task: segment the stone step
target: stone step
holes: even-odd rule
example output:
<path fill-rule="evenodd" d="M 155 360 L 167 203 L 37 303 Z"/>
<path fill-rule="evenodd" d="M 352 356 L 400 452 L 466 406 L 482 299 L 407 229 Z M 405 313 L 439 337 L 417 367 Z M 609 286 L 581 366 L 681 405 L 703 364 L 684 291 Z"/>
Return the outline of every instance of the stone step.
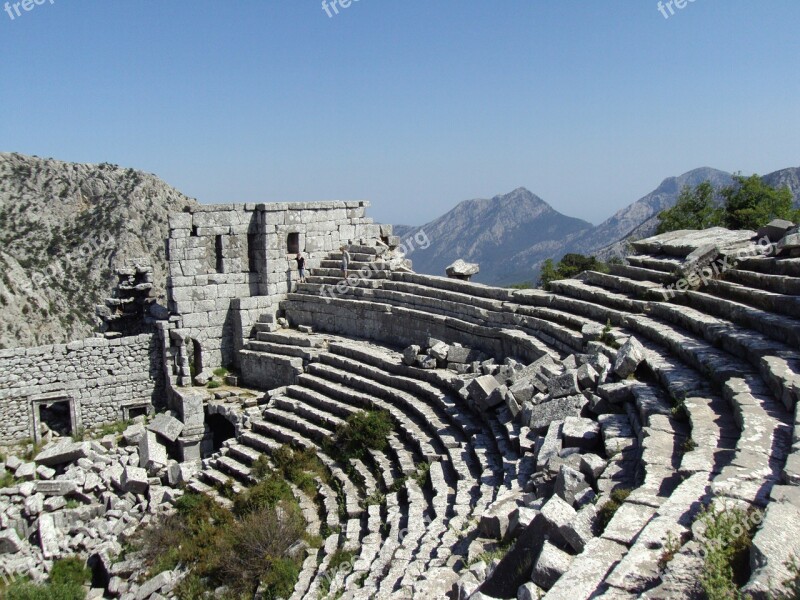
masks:
<path fill-rule="evenodd" d="M 357 272 L 354 271 L 349 273 L 347 282 L 342 278 L 341 274 L 337 276 L 317 275 L 309 275 L 305 283 L 298 284 L 298 291 L 310 290 L 308 284 L 321 284 L 334 293 L 341 295 L 339 288 L 344 288 L 345 290 L 349 288 L 374 289 L 380 287 L 382 280 L 376 276 L 369 278 L 360 277 Z M 354 279 L 351 275 L 355 276 Z"/>
<path fill-rule="evenodd" d="M 800 278 L 791 276 L 781 275 L 773 275 L 751 271 L 736 269 L 730 269 L 724 273 L 723 279 L 728 282 L 741 285 L 753 289 L 759 289 L 766 292 L 791 296 L 795 296 L 800 295 Z"/>
<path fill-rule="evenodd" d="M 681 304 L 686 304 L 706 314 L 713 315 L 737 324 L 743 328 L 752 329 L 785 344 L 791 345 L 795 349 L 800 348 L 800 319 L 785 315 L 767 311 L 747 304 L 720 297 L 709 286 L 701 291 L 688 291 L 683 294 L 676 296 L 675 301 Z"/>
<path fill-rule="evenodd" d="M 351 263 L 348 268 L 348 274 L 356 274 L 363 279 L 376 279 L 380 280 L 389 278 L 391 274 L 391 270 L 379 268 L 378 263 Z M 311 275 L 315 277 L 334 278 L 343 279 L 343 272 L 340 266 L 333 268 L 318 267 L 312 270 Z M 365 265 L 358 268 L 357 269 L 356 264 Z"/>
<path fill-rule="evenodd" d="M 712 280 L 703 288 L 699 290 L 744 305 L 748 305 L 757 309 L 790 317 L 795 319 L 800 318 L 800 298 L 790 295 L 768 291 L 729 281 L 717 280 Z"/>
<path fill-rule="evenodd" d="M 257 460 L 262 454 L 262 452 L 254 448 L 241 443 L 237 439 L 237 441 L 228 445 L 228 454 L 236 459 L 243 464 L 250 465 Z"/>
<path fill-rule="evenodd" d="M 233 477 L 242 483 L 246 485 L 253 483 L 253 479 L 250 467 L 240 462 L 232 456 L 227 455 L 219 457 L 213 461 L 214 466 L 221 472 Z"/>
<path fill-rule="evenodd" d="M 647 307 L 647 301 L 632 299 L 625 295 L 611 292 L 576 279 L 566 279 L 551 282 L 550 288 L 555 293 L 590 302 L 596 305 L 603 306 L 623 311 L 627 313 L 643 313 Z"/>
<path fill-rule="evenodd" d="M 666 271 L 647 268 L 642 266 L 636 266 L 624 264 L 610 264 L 609 269 L 611 274 L 634 280 L 654 282 L 663 286 L 675 283 L 678 277 Z"/>
<path fill-rule="evenodd" d="M 233 502 L 230 500 L 220 495 L 218 491 L 213 487 L 203 482 L 196 478 L 192 478 L 187 484 L 187 489 L 192 492 L 209 496 L 222 506 L 229 509 L 233 508 Z"/>
<path fill-rule="evenodd" d="M 238 439 L 241 444 L 252 449 L 256 452 L 270 454 L 279 449 L 283 444 L 283 442 L 277 441 L 271 437 L 262 435 L 254 431 L 245 431 L 240 435 Z"/>
<path fill-rule="evenodd" d="M 257 340 L 246 341 L 246 349 L 256 352 L 262 352 L 274 355 L 282 355 L 301 358 L 305 361 L 311 361 L 319 351 L 310 350 L 300 347 L 292 346 Z M 264 333 L 258 333 L 257 337 L 262 336 Z"/>
<path fill-rule="evenodd" d="M 358 411 L 358 407 L 347 404 L 331 398 L 325 394 L 328 382 L 311 374 L 305 373 L 298 378 L 298 385 L 288 386 L 286 390 L 287 396 L 294 398 L 302 402 L 343 419 Z"/>
<path fill-rule="evenodd" d="M 279 332 L 262 332 L 256 337 L 260 341 L 290 347 L 299 347 L 310 351 L 315 348 L 320 348 L 324 347 L 324 340 L 321 336 L 317 336 L 298 333 L 291 330 L 284 330 Z"/>
<path fill-rule="evenodd" d="M 298 416 L 327 430 L 334 430 L 345 422 L 343 419 L 325 411 L 302 403 L 295 399 L 281 396 L 276 396 L 273 401 L 275 407 L 289 413 L 298 415 Z"/>
<path fill-rule="evenodd" d="M 314 441 L 316 444 L 322 444 L 324 440 L 330 439 L 333 435 L 333 430 L 308 420 L 299 414 L 291 412 L 275 407 L 269 407 L 263 414 L 264 420 L 272 422 L 294 431 L 298 435 Z"/>
<path fill-rule="evenodd" d="M 633 279 L 617 274 L 611 273 L 604 273 L 593 271 L 586 271 L 579 276 L 579 279 L 594 286 L 601 287 L 614 292 L 619 292 L 631 298 L 635 298 L 641 300 L 664 300 L 667 295 L 667 289 L 661 284 L 656 282 Z"/>
<path fill-rule="evenodd" d="M 798 278 L 800 275 L 800 259 L 796 258 L 783 258 L 777 259 L 769 257 L 753 257 L 740 260 L 736 266 L 737 270 L 749 271 L 764 274 Z"/>
<path fill-rule="evenodd" d="M 636 267 L 663 272 L 670 274 L 674 274 L 678 273 L 683 264 L 683 260 L 674 257 L 663 255 L 652 255 L 642 254 L 629 256 L 625 259 L 629 265 Z"/>
<path fill-rule="evenodd" d="M 482 284 L 416 273 L 397 272 L 393 272 L 391 279 L 397 281 L 417 284 L 431 288 L 436 289 L 455 292 L 474 297 L 487 299 L 498 300 L 505 302 L 513 299 L 513 290 L 488 286 Z"/>

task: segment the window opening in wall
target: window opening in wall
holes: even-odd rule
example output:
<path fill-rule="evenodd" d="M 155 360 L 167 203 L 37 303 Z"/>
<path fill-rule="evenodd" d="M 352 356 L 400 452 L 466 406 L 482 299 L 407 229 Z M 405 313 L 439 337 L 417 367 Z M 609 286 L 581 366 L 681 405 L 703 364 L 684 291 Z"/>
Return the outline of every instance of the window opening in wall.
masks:
<path fill-rule="evenodd" d="M 223 264 L 223 248 L 222 235 L 217 235 L 215 238 L 215 247 L 216 265 L 216 269 L 217 273 L 222 273 L 224 269 Z"/>
<path fill-rule="evenodd" d="M 257 234 L 248 234 L 247 237 L 248 265 L 248 269 L 250 273 L 258 273 L 258 267 L 256 255 Z"/>
<path fill-rule="evenodd" d="M 290 256 L 298 254 L 300 251 L 300 234 L 295 232 L 296 233 L 289 233 L 287 237 L 287 252 Z"/>
<path fill-rule="evenodd" d="M 197 226 L 192 226 L 190 235 L 193 237 L 198 237 L 198 230 Z"/>
<path fill-rule="evenodd" d="M 186 348 L 188 355 L 187 357 L 190 365 L 190 376 L 193 380 L 195 376 L 202 372 L 203 368 L 202 353 L 202 348 L 199 342 L 195 339 L 191 339 L 191 343 L 187 344 Z"/>

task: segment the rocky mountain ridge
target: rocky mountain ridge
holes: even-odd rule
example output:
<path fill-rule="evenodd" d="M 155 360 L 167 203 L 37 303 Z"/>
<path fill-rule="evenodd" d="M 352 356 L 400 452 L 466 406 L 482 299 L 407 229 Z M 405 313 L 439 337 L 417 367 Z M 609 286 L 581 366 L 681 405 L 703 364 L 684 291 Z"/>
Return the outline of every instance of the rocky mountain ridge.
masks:
<path fill-rule="evenodd" d="M 95 327 L 94 305 L 109 295 L 115 284 L 114 270 L 133 260 L 152 264 L 154 271 L 154 293 L 164 299 L 166 285 L 166 258 L 164 241 L 168 234 L 167 214 L 196 205 L 196 201 L 185 196 L 153 175 L 105 163 L 96 165 L 71 163 L 12 153 L 0 153 L 0 348 L 65 342 L 91 335 Z"/>

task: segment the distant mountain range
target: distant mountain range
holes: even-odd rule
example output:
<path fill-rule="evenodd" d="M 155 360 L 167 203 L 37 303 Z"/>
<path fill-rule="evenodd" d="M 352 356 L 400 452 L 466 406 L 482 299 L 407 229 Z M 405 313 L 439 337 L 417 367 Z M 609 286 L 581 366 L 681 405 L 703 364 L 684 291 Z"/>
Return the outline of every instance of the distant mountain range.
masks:
<path fill-rule="evenodd" d="M 498 285 L 536 281 L 542 262 L 548 258 L 557 259 L 569 252 L 592 254 L 604 259 L 624 255 L 628 240 L 652 236 L 658 224 L 657 214 L 675 204 L 682 188 L 687 185 L 694 186 L 708 180 L 718 189 L 733 183 L 733 174 L 704 166 L 679 176 L 667 178 L 652 192 L 622 209 L 598 226 L 561 214 L 540 198 L 523 187 L 491 199 L 467 200 L 437 219 L 421 226 L 395 225 L 395 233 L 402 236 L 423 228 L 431 241 L 429 249 L 416 251 L 410 258 L 416 272 L 443 275 L 447 265 L 459 258 L 480 264 L 481 271 L 473 280 L 484 283 Z M 795 205 L 800 207 L 800 168 L 788 168 L 766 175 L 762 179 L 772 187 L 789 187 L 795 197 Z"/>

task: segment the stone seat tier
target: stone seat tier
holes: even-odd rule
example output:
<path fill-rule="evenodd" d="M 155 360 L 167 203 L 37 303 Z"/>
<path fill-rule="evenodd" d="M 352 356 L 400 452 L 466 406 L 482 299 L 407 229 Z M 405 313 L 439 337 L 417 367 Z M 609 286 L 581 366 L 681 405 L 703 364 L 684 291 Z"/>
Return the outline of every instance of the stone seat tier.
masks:
<path fill-rule="evenodd" d="M 340 284 L 345 287 L 345 291 L 351 289 L 374 289 L 380 287 L 381 279 L 376 277 L 366 278 L 360 277 L 354 271 L 351 275 L 355 276 L 349 281 L 345 281 L 340 275 L 336 276 L 308 275 L 305 283 L 298 283 L 296 288 L 298 293 L 322 294 L 323 290 L 332 292 L 338 295 L 342 295 L 337 289 Z"/>
<path fill-rule="evenodd" d="M 278 344 L 271 342 L 257 340 L 246 341 L 245 348 L 252 351 L 267 353 L 273 355 L 282 355 L 301 358 L 307 362 L 311 360 L 318 354 L 319 350 L 308 349 L 300 347 L 283 344 Z M 257 338 L 263 335 L 263 332 L 258 332 Z"/>
<path fill-rule="evenodd" d="M 691 305 L 679 307 L 664 303 L 651 303 L 649 311 L 654 318 L 674 324 L 701 336 L 709 342 L 748 361 L 763 374 L 765 380 L 789 409 L 793 410 L 800 384 L 795 369 L 800 370 L 800 361 L 796 360 L 795 348 L 784 345 L 780 339 L 773 342 L 764 339 L 761 333 L 792 342 L 800 341 L 800 324 L 789 318 L 775 315 L 698 292 L 688 292 L 677 296 Z M 624 288 L 628 280 L 614 276 L 608 276 L 598 279 L 587 273 L 587 280 L 594 285 L 617 289 Z M 728 320 L 711 315 L 720 313 L 737 321 L 740 327 Z M 749 331 L 741 326 L 757 329 L 760 333 Z"/>
<path fill-rule="evenodd" d="M 627 263 L 632 266 L 664 273 L 675 274 L 679 272 L 684 260 L 672 256 L 662 255 L 656 255 L 640 254 L 626 257 Z"/>
<path fill-rule="evenodd" d="M 752 289 L 759 289 L 769 293 L 791 296 L 800 295 L 800 278 L 783 275 L 773 275 L 752 271 L 737 269 L 730 269 L 723 274 L 723 279 L 728 282 L 734 283 Z"/>
<path fill-rule="evenodd" d="M 631 264 L 609 264 L 609 273 L 635 280 L 652 282 L 666 286 L 673 283 L 677 280 L 677 276 L 665 271 L 648 268 L 641 266 L 635 266 Z"/>
<path fill-rule="evenodd" d="M 743 271 L 734 271 L 738 274 L 747 274 L 738 281 L 728 272 L 724 275 L 725 279 L 710 280 L 703 290 L 711 294 L 736 302 L 748 305 L 768 312 L 780 314 L 800 319 L 800 300 L 797 296 L 800 292 L 800 286 L 797 279 L 778 276 L 769 276 L 756 274 Z M 760 281 L 759 278 L 780 278 L 780 281 Z M 754 279 L 753 284 L 745 283 L 749 279 Z M 775 291 L 768 288 L 775 286 Z M 759 285 L 764 286 L 762 290 Z"/>
<path fill-rule="evenodd" d="M 208 495 L 225 508 L 231 509 L 233 505 L 232 501 L 221 495 L 216 488 L 196 478 L 192 478 L 187 484 L 187 489 L 192 492 Z"/>
<path fill-rule="evenodd" d="M 274 406 L 282 410 L 299 416 L 327 430 L 332 431 L 344 423 L 343 419 L 328 412 L 311 405 L 306 404 L 293 398 L 279 395 L 273 399 Z"/>
<path fill-rule="evenodd" d="M 750 271 L 763 274 L 783 276 L 786 277 L 800 278 L 800 259 L 796 258 L 781 258 L 777 259 L 768 257 L 753 257 L 740 260 L 736 266 L 737 270 Z"/>

